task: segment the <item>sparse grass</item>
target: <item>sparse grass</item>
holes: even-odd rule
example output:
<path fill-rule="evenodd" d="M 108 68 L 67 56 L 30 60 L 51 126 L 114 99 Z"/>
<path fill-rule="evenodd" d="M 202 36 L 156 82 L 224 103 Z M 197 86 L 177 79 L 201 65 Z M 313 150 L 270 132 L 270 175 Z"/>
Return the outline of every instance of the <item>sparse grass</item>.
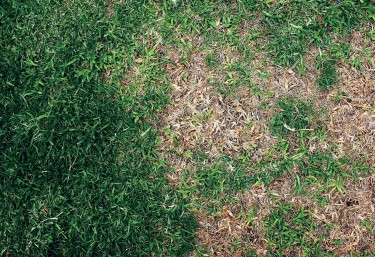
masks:
<path fill-rule="evenodd" d="M 186 198 L 195 199 L 199 199 L 200 197 L 218 200 L 227 200 L 239 191 L 248 189 L 253 185 L 261 183 L 268 186 L 281 177 L 285 175 L 290 175 L 294 181 L 294 190 L 295 194 L 316 194 L 319 199 L 319 194 L 333 191 L 344 192 L 343 181 L 349 178 L 357 178 L 373 172 L 372 168 L 357 162 L 348 157 L 338 159 L 333 157 L 330 152 L 321 152 L 307 153 L 303 147 L 290 151 L 287 141 L 281 141 L 287 143 L 271 152 L 273 158 L 271 160 L 266 160 L 256 163 L 252 163 L 251 157 L 242 157 L 236 158 L 222 157 L 214 159 L 203 156 L 195 153 L 189 152 L 189 158 L 195 159 L 195 166 L 198 170 L 193 173 L 188 169 L 179 185 L 179 192 Z M 310 187 L 313 184 L 316 189 L 314 193 Z M 273 157 L 280 155 L 277 160 Z M 298 171 L 294 174 L 292 170 Z"/>
<path fill-rule="evenodd" d="M 241 205 L 241 201 L 237 198 L 239 192 L 248 190 L 255 186 L 263 185 L 274 188 L 273 184 L 278 181 L 289 180 L 293 197 L 308 197 L 315 200 L 323 209 L 328 203 L 327 195 L 337 193 L 341 195 L 345 193 L 346 189 L 344 185 L 346 180 L 351 179 L 355 181 L 360 177 L 365 177 L 374 172 L 372 168 L 357 162 L 349 157 L 343 158 L 335 158 L 332 153 L 317 151 L 309 154 L 303 146 L 291 150 L 288 141 L 282 139 L 279 145 L 272 151 L 269 159 L 254 164 L 251 157 L 234 158 L 224 157 L 213 159 L 198 153 L 192 153 L 188 156 L 195 162 L 196 171 L 187 171 L 183 180 L 179 183 L 178 192 L 191 201 L 190 208 L 200 213 L 215 217 L 223 212 L 224 205 L 237 204 Z M 314 233 L 314 229 L 319 228 L 312 219 L 309 211 L 300 207 L 296 208 L 289 204 L 280 204 L 276 209 L 272 207 L 272 212 L 267 219 L 262 222 L 267 233 L 265 240 L 268 246 L 267 256 L 293 256 L 297 254 L 303 254 L 307 256 L 337 256 L 326 251 L 321 242 L 326 240 L 324 232 Z M 243 207 L 234 219 L 246 216 L 243 222 L 249 224 L 258 219 L 260 210 L 256 207 Z M 248 252 L 249 256 L 258 256 L 255 252 L 249 251 L 244 248 L 247 243 L 246 238 L 233 241 L 232 250 L 239 250 L 244 253 Z M 371 222 L 367 221 L 362 224 L 367 229 L 371 229 Z M 303 142 L 310 139 L 305 135 L 299 140 Z M 271 195 L 278 195 L 278 191 L 271 191 Z M 280 157 L 275 159 L 275 155 Z"/>
<path fill-rule="evenodd" d="M 316 2 L 300 1 L 286 1 L 276 2 L 270 1 L 259 5 L 262 15 L 262 20 L 265 26 L 265 32 L 268 36 L 269 43 L 267 47 L 275 62 L 282 65 L 291 66 L 296 66 L 303 62 L 303 55 L 309 51 L 310 46 L 314 45 L 324 51 L 329 51 L 333 47 L 337 47 L 336 36 L 342 37 L 347 35 L 359 24 L 369 19 L 369 15 L 374 11 L 369 1 L 348 1 L 344 2 L 332 1 L 320 1 Z"/>

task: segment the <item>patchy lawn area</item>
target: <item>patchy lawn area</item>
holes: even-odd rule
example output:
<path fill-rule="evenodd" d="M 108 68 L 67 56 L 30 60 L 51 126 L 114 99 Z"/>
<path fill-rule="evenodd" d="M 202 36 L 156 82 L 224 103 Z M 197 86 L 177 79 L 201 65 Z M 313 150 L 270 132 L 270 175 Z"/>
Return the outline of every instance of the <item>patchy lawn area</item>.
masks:
<path fill-rule="evenodd" d="M 301 1 L 293 0 L 145 1 L 126 0 L 116 1 L 25 1 L 21 3 L 6 0 L 0 7 L 0 92 L 0 153 L 1 163 L 0 256 L 331 256 L 375 256 L 375 250 L 375 133 L 375 32 L 375 8 L 371 1 Z"/>

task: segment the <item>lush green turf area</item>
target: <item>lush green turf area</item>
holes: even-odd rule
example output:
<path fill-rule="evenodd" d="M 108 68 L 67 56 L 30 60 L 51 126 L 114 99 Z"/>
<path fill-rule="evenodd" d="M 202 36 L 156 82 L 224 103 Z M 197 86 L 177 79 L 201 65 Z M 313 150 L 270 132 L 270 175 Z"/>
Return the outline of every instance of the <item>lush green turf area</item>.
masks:
<path fill-rule="evenodd" d="M 117 12 L 112 18 L 104 1 L 3 1 L 1 5 L 0 54 L 1 97 L 0 102 L 1 195 L 0 222 L 0 255 L 21 256 L 119 256 L 182 255 L 191 248 L 195 229 L 194 219 L 185 208 L 184 202 L 166 185 L 163 165 L 156 159 L 154 150 L 155 132 L 144 120 L 163 106 L 167 99 L 166 94 L 169 85 L 159 67 L 160 59 L 142 71 L 145 73 L 144 92 L 140 95 L 120 86 L 121 74 L 125 74 L 130 68 L 134 55 L 146 55 L 148 49 L 137 41 L 137 34 L 154 21 L 155 12 L 137 0 L 112 6 Z M 110 80 L 103 74 L 111 70 Z"/>

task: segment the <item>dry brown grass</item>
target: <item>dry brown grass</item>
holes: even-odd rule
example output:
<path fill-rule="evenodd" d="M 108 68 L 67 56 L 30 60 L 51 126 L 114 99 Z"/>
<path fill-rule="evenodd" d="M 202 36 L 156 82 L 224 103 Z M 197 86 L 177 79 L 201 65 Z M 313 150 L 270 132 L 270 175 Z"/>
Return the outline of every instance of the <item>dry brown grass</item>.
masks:
<path fill-rule="evenodd" d="M 172 84 L 171 104 L 161 113 L 159 126 L 161 139 L 159 149 L 161 156 L 169 162 L 172 170 L 168 177 L 171 183 L 177 185 L 184 171 L 195 172 L 196 166 L 193 160 L 186 158 L 189 152 L 199 149 L 212 158 L 224 155 L 235 157 L 252 150 L 254 161 L 261 160 L 268 151 L 277 143 L 277 139 L 271 135 L 266 123 L 274 114 L 273 106 L 278 98 L 289 95 L 308 100 L 314 99 L 314 105 L 317 110 L 325 109 L 320 121 L 328 124 L 327 137 L 323 142 L 310 141 L 310 151 L 325 150 L 333 143 L 337 145 L 336 157 L 349 154 L 356 158 L 363 158 L 368 165 L 373 165 L 375 161 L 373 152 L 375 127 L 375 86 L 373 76 L 374 64 L 365 60 L 362 70 L 355 69 L 344 63 L 339 63 L 339 84 L 333 89 L 327 92 L 320 92 L 316 86 L 315 51 L 305 57 L 309 68 L 303 76 L 299 76 L 295 71 L 272 65 L 271 61 L 262 53 L 255 53 L 255 58 L 251 62 L 253 83 L 260 86 L 264 92 L 271 92 L 267 98 L 253 94 L 249 87 L 241 85 L 235 97 L 224 97 L 215 91 L 215 87 L 208 82 L 213 78 L 220 81 L 225 79 L 221 68 L 226 62 L 240 59 L 242 54 L 230 48 L 219 49 L 220 68 L 209 68 L 205 62 L 206 50 L 200 50 L 202 39 L 189 38 L 193 48 L 187 65 L 182 62 L 181 51 L 177 48 L 169 48 L 166 55 L 170 62 L 165 69 Z M 367 220 L 375 227 L 375 175 L 355 180 L 346 180 L 344 186 L 347 190 L 342 194 L 334 190 L 321 196 L 328 197 L 329 203 L 323 208 L 312 196 L 294 195 L 294 181 L 287 175 L 278 179 L 268 188 L 261 185 L 254 185 L 251 190 L 238 192 L 233 199 L 237 200 L 237 204 L 225 204 L 217 215 L 209 215 L 204 208 L 195 211 L 200 227 L 197 232 L 198 238 L 197 242 L 212 256 L 245 256 L 246 249 L 255 249 L 260 256 L 266 256 L 268 243 L 264 240 L 265 232 L 261 223 L 273 209 L 277 201 L 289 203 L 298 208 L 302 206 L 310 210 L 321 227 L 317 233 L 325 236 L 323 248 L 340 256 L 348 256 L 349 252 L 360 253 L 366 250 L 374 250 L 375 235 L 362 225 Z M 361 32 L 353 35 L 352 44 L 360 46 L 363 39 Z M 254 207 L 258 210 L 256 217 L 249 221 L 246 214 Z M 199 198 L 206 207 L 211 199 Z M 333 242 L 339 238 L 344 243 L 338 246 Z M 270 77 L 260 76 L 266 72 Z M 262 108 L 265 103 L 270 108 Z M 339 92 L 343 97 L 337 99 Z M 370 48 L 374 51 L 374 44 Z M 293 256 L 292 252 L 286 256 Z"/>

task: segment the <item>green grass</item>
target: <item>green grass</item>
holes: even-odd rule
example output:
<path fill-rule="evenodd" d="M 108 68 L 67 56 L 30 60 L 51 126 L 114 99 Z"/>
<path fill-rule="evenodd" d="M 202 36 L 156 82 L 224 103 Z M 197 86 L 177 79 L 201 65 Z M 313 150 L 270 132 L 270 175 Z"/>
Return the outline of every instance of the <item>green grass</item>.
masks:
<path fill-rule="evenodd" d="M 335 85 L 337 83 L 338 77 L 337 71 L 335 65 L 336 67 L 336 61 L 334 60 L 326 60 L 328 61 L 324 61 L 321 65 L 321 71 L 320 75 L 317 80 L 317 84 L 319 89 L 321 90 L 325 90 L 329 89 Z"/>
<path fill-rule="evenodd" d="M 273 117 L 269 124 L 271 131 L 274 135 L 284 135 L 289 134 L 293 131 L 308 129 L 311 125 L 315 112 L 311 104 L 312 103 L 307 103 L 302 100 L 296 98 L 290 97 L 286 97 L 278 100 L 277 104 L 281 111 Z"/>
<path fill-rule="evenodd" d="M 318 227 L 310 217 L 310 212 L 302 207 L 301 209 L 293 207 L 292 205 L 279 203 L 278 205 L 264 222 L 264 227 L 267 233 L 266 240 L 268 246 L 269 252 L 267 252 L 267 256 L 286 256 L 284 255 L 293 256 L 303 254 L 303 256 L 330 256 L 329 254 L 322 251 L 320 246 L 321 238 L 314 239 L 315 229 Z"/>
<path fill-rule="evenodd" d="M 219 65 L 219 61 L 217 57 L 216 57 L 214 53 L 208 53 L 206 56 L 205 61 L 207 65 L 214 68 L 218 66 Z"/>
<path fill-rule="evenodd" d="M 154 150 L 156 134 L 150 124 L 144 122 L 166 103 L 169 84 L 160 68 L 163 63 L 148 45 L 136 40 L 143 26 L 150 26 L 154 22 L 155 12 L 149 5 L 134 1 L 114 5 L 115 16 L 108 17 L 106 3 L 99 1 L 4 1 L 1 6 L 0 55 L 1 98 L 0 111 L 1 187 L 0 234 L 0 255 L 21 256 L 76 256 L 84 254 L 88 256 L 167 256 L 183 255 L 192 249 L 196 225 L 183 200 L 167 185 L 164 177 L 165 169 L 158 161 Z M 129 73 L 134 57 L 146 56 L 144 65 L 140 67 L 144 77 L 142 83 L 143 91 L 136 90 L 140 85 L 135 82 L 126 87 L 120 85 L 120 81 Z M 109 79 L 103 75 L 108 71 L 112 72 Z"/>
<path fill-rule="evenodd" d="M 358 25 L 369 20 L 371 14 L 374 10 L 369 1 L 317 1 L 313 2 L 305 1 L 295 1 L 266 1 L 269 2 L 260 6 L 262 13 L 262 21 L 264 22 L 269 42 L 267 49 L 274 58 L 275 62 L 283 65 L 294 66 L 298 65 L 303 60 L 303 54 L 309 51 L 309 47 L 313 44 L 324 51 L 328 51 L 337 45 L 335 37 L 346 36 Z"/>

